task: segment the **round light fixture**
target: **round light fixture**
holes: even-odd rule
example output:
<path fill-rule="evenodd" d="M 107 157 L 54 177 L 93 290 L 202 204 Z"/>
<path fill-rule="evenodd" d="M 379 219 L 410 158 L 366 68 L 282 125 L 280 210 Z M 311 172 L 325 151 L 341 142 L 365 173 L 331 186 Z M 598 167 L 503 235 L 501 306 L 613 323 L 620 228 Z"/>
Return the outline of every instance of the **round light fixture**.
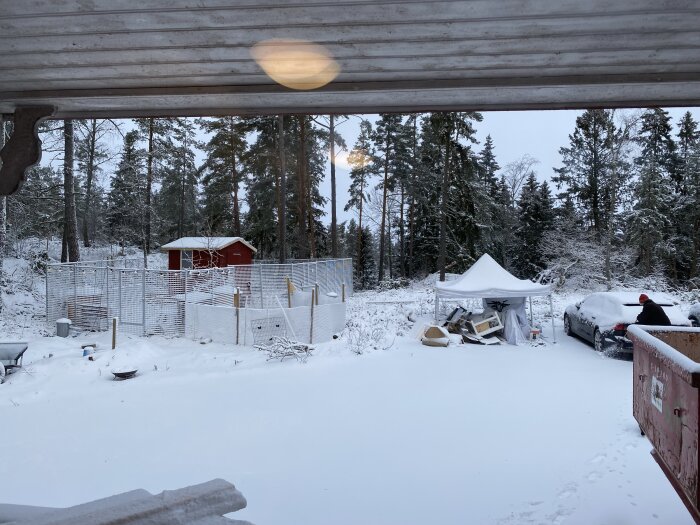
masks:
<path fill-rule="evenodd" d="M 295 90 L 307 90 L 316 89 L 329 83 L 335 79 L 340 71 L 340 67 L 330 54 L 323 46 L 302 40 L 282 40 L 274 39 L 261 42 L 253 46 L 250 54 L 267 75 L 277 83 Z"/>

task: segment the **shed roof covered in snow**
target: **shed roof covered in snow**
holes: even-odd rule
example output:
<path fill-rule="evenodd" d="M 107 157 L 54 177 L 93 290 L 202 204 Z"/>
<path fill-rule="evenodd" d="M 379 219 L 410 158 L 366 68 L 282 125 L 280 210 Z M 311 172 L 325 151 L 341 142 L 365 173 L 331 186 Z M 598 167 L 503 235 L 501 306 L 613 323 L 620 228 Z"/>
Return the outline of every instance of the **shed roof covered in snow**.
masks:
<path fill-rule="evenodd" d="M 463 274 L 454 281 L 436 282 L 436 293 L 438 298 L 460 298 L 471 297 L 486 298 L 509 297 L 523 297 L 543 295 L 550 295 L 552 286 L 535 283 L 529 280 L 518 279 L 506 270 L 488 254 L 484 254 Z"/>
<path fill-rule="evenodd" d="M 251 244 L 241 237 L 184 237 L 161 246 L 161 251 L 180 250 L 220 250 L 234 243 L 239 242 L 250 248 L 254 252 L 258 251 Z"/>

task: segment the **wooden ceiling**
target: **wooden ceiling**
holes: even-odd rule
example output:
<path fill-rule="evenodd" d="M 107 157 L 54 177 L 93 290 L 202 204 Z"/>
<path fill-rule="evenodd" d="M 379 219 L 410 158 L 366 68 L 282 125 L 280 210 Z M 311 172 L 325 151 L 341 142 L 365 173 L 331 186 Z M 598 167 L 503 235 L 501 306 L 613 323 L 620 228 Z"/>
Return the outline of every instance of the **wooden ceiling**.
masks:
<path fill-rule="evenodd" d="M 13 113 L 16 106 L 54 105 L 56 118 L 245 114 L 512 109 L 696 105 L 700 103 L 700 2 L 696 0 L 475 0 L 460 1 L 362 0 L 243 0 L 0 0 L 0 113 Z M 295 91 L 274 83 L 250 56 L 251 46 L 275 38 L 304 40 L 323 45 L 340 65 L 340 75 L 327 86 L 311 91 Z"/>

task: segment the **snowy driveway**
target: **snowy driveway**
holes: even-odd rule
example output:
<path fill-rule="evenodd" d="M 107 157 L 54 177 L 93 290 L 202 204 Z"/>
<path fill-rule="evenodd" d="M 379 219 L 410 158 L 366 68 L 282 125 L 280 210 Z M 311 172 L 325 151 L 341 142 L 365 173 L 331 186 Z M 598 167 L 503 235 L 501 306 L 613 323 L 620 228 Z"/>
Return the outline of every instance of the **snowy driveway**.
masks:
<path fill-rule="evenodd" d="M 78 356 L 80 340 L 39 339 L 31 344 L 27 370 L 0 387 L 0 439 L 4 453 L 0 468 L 0 493 L 5 502 L 64 507 L 140 487 L 155 493 L 220 477 L 235 483 L 248 500 L 248 509 L 235 515 L 259 525 L 502 524 L 691 524 L 689 515 L 649 454 L 650 448 L 631 415 L 631 362 L 601 357 L 585 344 L 560 335 L 560 344 L 543 347 L 496 347 L 460 346 L 443 349 L 425 347 L 403 337 L 389 350 L 354 356 L 338 341 L 321 348 L 305 365 L 293 362 L 267 363 L 253 351 L 154 338 L 122 341 L 121 356 L 114 361 L 111 352 L 101 351 L 94 363 Z M 125 382 L 108 381 L 110 368 L 126 360 L 136 362 L 142 375 Z M 107 345 L 107 334 L 98 340 Z"/>

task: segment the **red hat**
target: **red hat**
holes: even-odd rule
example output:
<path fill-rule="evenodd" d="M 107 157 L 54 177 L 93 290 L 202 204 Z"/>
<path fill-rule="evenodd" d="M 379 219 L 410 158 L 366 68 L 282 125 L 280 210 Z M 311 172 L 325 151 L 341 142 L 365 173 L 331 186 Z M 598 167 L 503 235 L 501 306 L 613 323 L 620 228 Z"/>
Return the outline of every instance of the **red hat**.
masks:
<path fill-rule="evenodd" d="M 646 294 L 642 293 L 639 298 L 639 302 L 640 304 L 645 302 L 649 300 L 649 298 Z"/>

